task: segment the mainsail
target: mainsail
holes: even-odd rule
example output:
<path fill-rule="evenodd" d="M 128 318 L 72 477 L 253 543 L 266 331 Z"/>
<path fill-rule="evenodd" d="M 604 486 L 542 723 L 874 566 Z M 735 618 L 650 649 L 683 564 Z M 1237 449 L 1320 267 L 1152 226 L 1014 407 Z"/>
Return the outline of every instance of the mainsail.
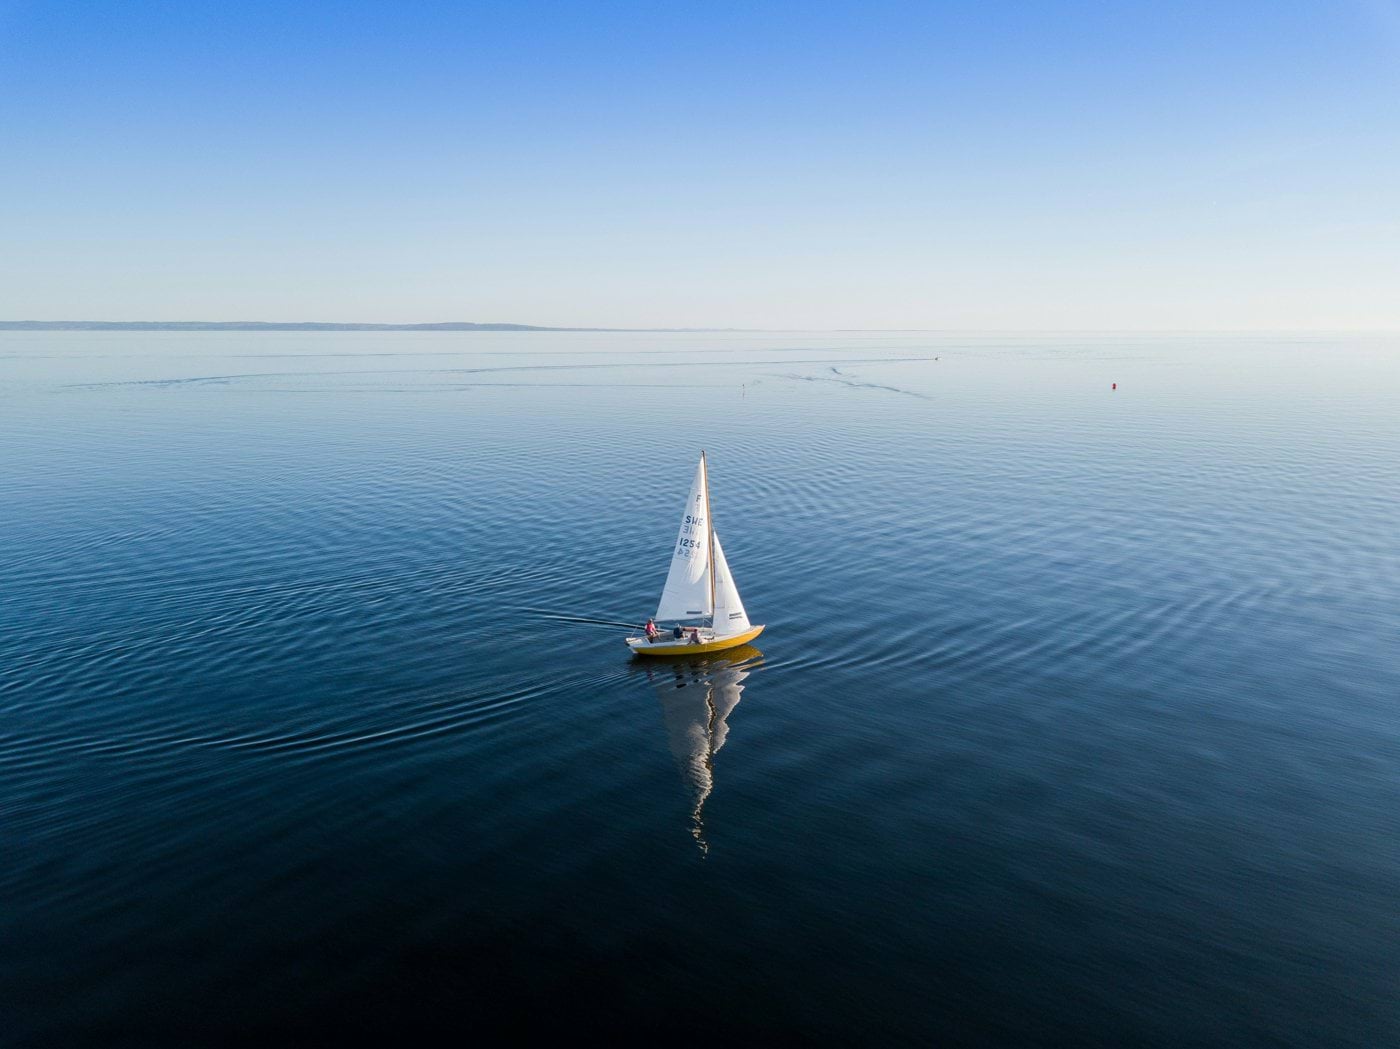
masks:
<path fill-rule="evenodd" d="M 707 477 L 703 455 L 697 468 L 683 515 L 668 575 L 655 618 L 659 621 L 692 619 L 711 615 L 712 611 L 709 572 L 709 541 L 707 525 L 708 507 Z"/>
<path fill-rule="evenodd" d="M 715 564 L 713 626 L 715 638 L 721 638 L 748 631 L 750 624 L 721 547 L 718 534 L 712 536 Z"/>

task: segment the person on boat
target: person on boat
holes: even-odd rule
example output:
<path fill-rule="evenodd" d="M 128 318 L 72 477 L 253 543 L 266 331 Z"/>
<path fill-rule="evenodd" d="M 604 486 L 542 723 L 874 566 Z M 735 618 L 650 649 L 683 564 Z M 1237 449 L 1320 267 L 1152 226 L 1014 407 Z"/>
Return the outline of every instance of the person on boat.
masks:
<path fill-rule="evenodd" d="M 679 623 L 675 624 L 672 634 L 675 640 L 681 640 L 684 635 L 683 629 Z"/>
<path fill-rule="evenodd" d="M 700 644 L 701 642 L 698 628 L 691 628 L 690 635 L 690 644 Z"/>
<path fill-rule="evenodd" d="M 657 639 L 659 632 L 655 624 L 653 619 L 649 617 L 645 626 L 645 636 L 649 642 L 654 643 Z"/>

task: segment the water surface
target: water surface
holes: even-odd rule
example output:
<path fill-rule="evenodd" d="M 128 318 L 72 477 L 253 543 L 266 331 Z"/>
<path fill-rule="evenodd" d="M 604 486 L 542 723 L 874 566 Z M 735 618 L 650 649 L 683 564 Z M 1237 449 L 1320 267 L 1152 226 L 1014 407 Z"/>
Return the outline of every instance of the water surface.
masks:
<path fill-rule="evenodd" d="M 187 1044 L 267 1038 L 338 1041 L 356 1034 L 605 1032 L 706 1040 L 756 1031 L 777 1042 L 1373 1046 L 1400 1042 L 1400 340 L 1382 337 L 709 333 L 1 333 L 0 354 L 0 1020 L 16 1045 Z M 727 657 L 674 665 L 631 662 L 619 636 L 653 610 L 699 448 L 711 459 L 715 520 L 760 641 Z"/>

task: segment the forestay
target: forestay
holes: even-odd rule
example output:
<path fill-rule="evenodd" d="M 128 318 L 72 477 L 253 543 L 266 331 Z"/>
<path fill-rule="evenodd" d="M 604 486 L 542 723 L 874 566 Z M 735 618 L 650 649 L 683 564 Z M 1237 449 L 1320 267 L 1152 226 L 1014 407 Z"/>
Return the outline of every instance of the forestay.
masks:
<path fill-rule="evenodd" d="M 712 535 L 715 564 L 715 593 L 713 619 L 714 634 L 716 638 L 730 636 L 750 630 L 750 623 L 731 574 L 717 534 Z"/>
<path fill-rule="evenodd" d="M 655 618 L 660 621 L 691 619 L 712 615 L 709 574 L 709 546 L 706 517 L 708 512 L 707 481 L 703 457 L 697 467 L 682 519 L 668 575 Z"/>

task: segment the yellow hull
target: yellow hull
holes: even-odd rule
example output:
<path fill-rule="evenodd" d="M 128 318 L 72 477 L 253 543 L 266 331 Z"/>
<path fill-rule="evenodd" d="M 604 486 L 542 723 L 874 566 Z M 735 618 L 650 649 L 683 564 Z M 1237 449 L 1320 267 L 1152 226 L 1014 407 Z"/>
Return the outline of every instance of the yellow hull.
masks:
<path fill-rule="evenodd" d="M 628 639 L 629 647 L 634 654 L 652 656 L 694 656 L 726 650 L 744 645 L 754 640 L 764 629 L 764 625 L 758 625 L 745 632 L 721 639 L 706 641 L 698 644 L 685 641 L 650 644 L 639 638 L 640 643 L 633 644 L 634 639 Z"/>

